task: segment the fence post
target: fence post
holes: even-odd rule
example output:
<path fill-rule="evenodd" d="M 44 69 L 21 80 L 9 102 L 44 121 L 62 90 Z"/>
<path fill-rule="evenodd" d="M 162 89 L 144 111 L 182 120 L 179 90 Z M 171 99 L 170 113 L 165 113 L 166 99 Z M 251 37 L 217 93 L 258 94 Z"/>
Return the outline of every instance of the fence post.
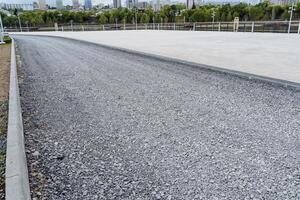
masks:
<path fill-rule="evenodd" d="M 126 30 L 126 23 L 124 21 L 124 30 Z"/>
<path fill-rule="evenodd" d="M 251 31 L 253 34 L 254 30 L 254 22 L 252 22 L 252 27 Z"/>
<path fill-rule="evenodd" d="M 148 28 L 146 23 L 145 26 L 145 30 L 149 29 Z"/>
<path fill-rule="evenodd" d="M 61 29 L 62 31 L 63 33 L 64 31 L 63 25 Z"/>
<path fill-rule="evenodd" d="M 82 27 L 82 31 L 85 31 L 84 28 L 83 24 Z"/>
<path fill-rule="evenodd" d="M 193 23 L 193 31 L 195 31 L 195 23 Z"/>
<path fill-rule="evenodd" d="M 105 26 L 103 24 L 102 28 L 104 32 L 105 29 Z"/>
<path fill-rule="evenodd" d="M 158 31 L 160 29 L 159 24 L 158 22 Z"/>
<path fill-rule="evenodd" d="M 176 23 L 174 23 L 174 32 L 176 29 Z"/>
<path fill-rule="evenodd" d="M 219 21 L 219 25 L 218 30 L 220 33 L 221 29 L 221 23 Z"/>
<path fill-rule="evenodd" d="M 300 34 L 300 23 L 299 21 L 298 28 L 298 34 Z"/>

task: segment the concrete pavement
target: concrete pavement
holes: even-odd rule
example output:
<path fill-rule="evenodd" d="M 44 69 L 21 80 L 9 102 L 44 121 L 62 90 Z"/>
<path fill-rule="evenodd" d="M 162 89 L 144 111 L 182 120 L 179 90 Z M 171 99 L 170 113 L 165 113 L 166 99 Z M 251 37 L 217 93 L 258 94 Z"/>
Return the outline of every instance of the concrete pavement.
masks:
<path fill-rule="evenodd" d="M 122 48 L 183 60 L 191 62 L 213 66 L 267 77 L 300 83 L 300 36 L 295 34 L 253 33 L 212 32 L 174 31 L 149 31 L 119 31 L 85 32 L 45 32 L 23 33 L 22 34 L 62 36 L 63 37 L 76 39 Z"/>

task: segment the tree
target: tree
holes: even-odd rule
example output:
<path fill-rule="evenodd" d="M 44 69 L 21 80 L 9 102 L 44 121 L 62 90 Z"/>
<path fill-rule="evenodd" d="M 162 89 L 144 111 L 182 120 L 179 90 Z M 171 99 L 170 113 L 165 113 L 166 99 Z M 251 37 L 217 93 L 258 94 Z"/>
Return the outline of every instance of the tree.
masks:
<path fill-rule="evenodd" d="M 199 9 L 198 9 L 192 14 L 191 19 L 191 21 L 194 22 L 198 22 L 205 21 L 205 19 L 204 12 L 203 12 Z"/>
<path fill-rule="evenodd" d="M 254 5 L 250 5 L 243 3 L 241 3 L 234 5 L 227 4 L 223 5 L 205 5 L 192 9 L 186 9 L 185 4 L 169 5 L 164 5 L 160 11 L 155 11 L 150 7 L 148 7 L 144 10 L 140 10 L 137 12 L 138 22 L 145 23 L 178 22 L 184 22 L 184 18 L 186 22 L 206 22 L 212 20 L 212 10 L 215 10 L 215 21 L 232 21 L 234 17 L 239 17 L 240 20 L 256 20 L 254 21 L 263 20 L 276 20 L 280 19 L 284 20 L 288 20 L 290 15 L 288 12 L 289 5 L 282 6 L 280 5 L 271 5 L 268 1 Z M 55 11 L 51 10 L 45 11 L 35 10 L 37 11 L 23 11 L 19 13 L 22 25 L 38 26 L 45 25 L 52 26 L 56 22 L 61 24 L 68 23 L 72 20 L 76 23 L 98 23 L 102 24 L 109 23 L 115 23 L 117 21 L 121 23 L 135 23 L 135 14 L 136 10 L 127 8 L 111 9 L 107 9 L 98 10 L 101 8 L 90 11 L 73 11 L 69 10 Z M 12 15 L 18 13 L 19 10 L 15 9 L 11 11 L 12 16 L 7 16 L 2 13 L 3 23 L 8 27 L 18 26 L 18 20 L 17 15 Z M 293 16 L 294 20 L 300 20 L 300 2 L 295 5 L 296 10 Z"/>
<path fill-rule="evenodd" d="M 289 8 L 285 9 L 281 16 L 281 19 L 284 20 L 288 20 L 290 16 L 290 12 L 289 14 L 288 9 Z"/>
<path fill-rule="evenodd" d="M 254 6 L 250 8 L 249 13 L 250 20 L 260 20 L 264 17 L 264 13 L 263 9 L 259 6 Z"/>
<path fill-rule="evenodd" d="M 108 18 L 103 14 L 101 14 L 99 18 L 99 22 L 100 24 L 104 24 L 108 23 Z"/>
<path fill-rule="evenodd" d="M 150 19 L 148 15 L 144 13 L 143 15 L 142 13 L 141 22 L 142 23 L 149 23 Z"/>
<path fill-rule="evenodd" d="M 231 12 L 230 11 L 227 15 L 226 20 L 228 21 L 232 21 L 233 19 Z"/>

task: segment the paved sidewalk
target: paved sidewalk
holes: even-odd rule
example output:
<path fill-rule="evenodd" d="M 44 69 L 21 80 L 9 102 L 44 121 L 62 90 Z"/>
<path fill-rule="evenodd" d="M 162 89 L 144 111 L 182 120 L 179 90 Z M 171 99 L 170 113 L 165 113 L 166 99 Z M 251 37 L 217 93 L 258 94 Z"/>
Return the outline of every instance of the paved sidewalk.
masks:
<path fill-rule="evenodd" d="M 68 38 L 78 39 L 122 48 L 174 58 L 192 62 L 214 66 L 263 76 L 300 83 L 300 36 L 295 34 L 253 33 L 211 32 L 173 31 L 107 31 L 105 32 L 42 32 L 26 33 L 24 34 L 47 35 L 60 36 Z"/>

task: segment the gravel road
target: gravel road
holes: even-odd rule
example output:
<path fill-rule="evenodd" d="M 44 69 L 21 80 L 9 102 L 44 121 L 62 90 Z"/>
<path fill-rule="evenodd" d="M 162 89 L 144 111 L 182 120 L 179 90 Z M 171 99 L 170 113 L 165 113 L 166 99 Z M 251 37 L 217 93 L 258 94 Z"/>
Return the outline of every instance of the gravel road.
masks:
<path fill-rule="evenodd" d="M 39 199 L 143 199 L 300 199 L 300 93 L 295 91 L 187 66 L 157 60 L 113 50 L 90 44 L 58 38 L 31 36 L 15 36 L 22 60 L 22 72 L 25 78 L 20 85 L 30 180 L 33 197 Z"/>

